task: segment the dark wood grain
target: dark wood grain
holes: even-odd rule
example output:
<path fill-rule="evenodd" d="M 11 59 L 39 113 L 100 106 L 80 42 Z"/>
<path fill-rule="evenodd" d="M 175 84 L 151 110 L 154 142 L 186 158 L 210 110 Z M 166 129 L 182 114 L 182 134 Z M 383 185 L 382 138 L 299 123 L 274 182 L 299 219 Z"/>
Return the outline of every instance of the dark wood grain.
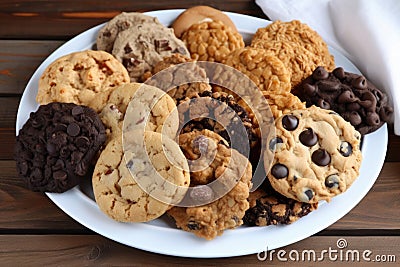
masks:
<path fill-rule="evenodd" d="M 0 185 L 0 208 L 2 216 L 0 216 L 0 229 L 31 229 L 35 230 L 52 229 L 63 229 L 71 231 L 85 231 L 84 227 L 73 221 L 59 209 L 53 205 L 49 199 L 43 194 L 32 192 L 26 189 L 23 183 L 17 176 L 14 161 L 3 161 L 0 161 L 0 168 L 2 171 L 2 177 Z M 332 231 L 336 233 L 341 231 L 345 234 L 348 230 L 363 229 L 375 231 L 382 230 L 392 230 L 392 233 L 396 233 L 400 234 L 400 219 L 398 211 L 400 208 L 400 177 L 397 175 L 400 171 L 400 162 L 394 163 L 386 163 L 376 183 L 366 197 L 347 215 L 327 229 L 326 232 Z"/>
<path fill-rule="evenodd" d="M 0 239 L 0 247 L 1 263 L 7 266 L 33 266 L 37 265 L 52 266 L 162 266 L 219 266 L 227 265 L 236 267 L 249 266 L 298 266 L 301 262 L 307 266 L 318 266 L 322 263 L 326 266 L 341 266 L 349 263 L 353 266 L 376 266 L 371 262 L 366 262 L 362 257 L 362 253 L 366 250 L 371 250 L 370 260 L 374 260 L 377 255 L 384 256 L 392 262 L 386 262 L 381 266 L 397 266 L 400 256 L 397 249 L 400 245 L 400 236 L 357 237 L 347 236 L 313 237 L 268 253 L 266 261 L 260 261 L 256 254 L 228 258 L 208 259 L 193 259 L 161 255 L 132 248 L 96 235 L 70 235 L 66 236 L 58 235 L 2 235 Z M 303 251 L 315 250 L 315 261 L 312 255 L 308 261 L 308 254 L 304 254 L 304 261 L 291 261 L 288 255 L 292 250 L 300 253 L 300 260 Z M 339 250 L 336 244 L 338 239 L 345 239 L 349 247 Z M 330 248 L 335 251 L 330 259 L 328 253 L 324 254 L 323 261 L 318 261 L 322 251 Z M 287 255 L 282 255 L 288 262 L 281 261 L 276 256 L 279 250 L 285 251 Z M 336 260 L 331 260 L 334 255 L 338 255 Z M 357 254 L 346 253 L 350 250 Z M 261 259 L 264 254 L 260 254 Z M 359 254 L 359 260 L 356 259 Z"/>
<path fill-rule="evenodd" d="M 122 11 L 136 11 L 140 12 L 165 9 L 168 3 L 168 9 L 186 8 L 196 5 L 206 4 L 212 6 L 221 10 L 238 12 L 263 18 L 267 18 L 262 12 L 260 8 L 252 1 L 229 0 L 225 1 L 200 1 L 202 0 L 190 1 L 181 0 L 175 1 L 99 1 L 72 1 L 60 1 L 54 0 L 52 1 L 19 1 L 19 5 L 15 5 L 14 1 L 3 1 L 0 5 L 0 25 L 9 25 L 6 27 L 0 27 L 0 36 L 9 39 L 61 39 L 66 40 L 76 35 L 81 32 L 106 21 Z"/>

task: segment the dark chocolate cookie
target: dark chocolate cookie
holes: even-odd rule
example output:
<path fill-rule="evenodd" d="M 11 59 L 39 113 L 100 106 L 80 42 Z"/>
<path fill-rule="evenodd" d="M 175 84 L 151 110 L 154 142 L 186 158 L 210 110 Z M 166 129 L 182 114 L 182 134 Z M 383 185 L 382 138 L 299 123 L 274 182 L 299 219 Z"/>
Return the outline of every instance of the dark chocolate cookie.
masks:
<path fill-rule="evenodd" d="M 297 86 L 295 87 L 293 92 L 303 101 L 305 101 L 307 106 L 316 105 L 322 108 L 335 111 L 348 121 L 363 135 L 370 133 L 376 130 L 386 122 L 393 113 L 393 109 L 389 106 L 386 94 L 377 88 L 362 75 L 346 72 L 340 66 L 331 72 L 327 72 L 323 67 L 317 67 L 312 74 Z"/>
<path fill-rule="evenodd" d="M 20 177 L 26 182 L 30 190 L 43 192 L 63 192 L 77 185 L 83 177 L 85 177 L 92 168 L 94 159 L 106 139 L 105 129 L 100 119 L 95 111 L 91 108 L 70 103 L 62 103 L 54 102 L 49 104 L 40 106 L 38 110 L 30 114 L 30 117 L 19 132 L 16 142 L 15 154 L 17 171 Z"/>
<path fill-rule="evenodd" d="M 263 185 L 255 191 L 250 193 L 249 200 L 250 208 L 247 210 L 243 219 L 245 225 L 252 226 L 264 226 L 282 224 L 289 224 L 294 222 L 318 208 L 318 203 L 307 203 L 301 202 L 285 197 L 274 190 L 267 179 L 266 179 Z"/>

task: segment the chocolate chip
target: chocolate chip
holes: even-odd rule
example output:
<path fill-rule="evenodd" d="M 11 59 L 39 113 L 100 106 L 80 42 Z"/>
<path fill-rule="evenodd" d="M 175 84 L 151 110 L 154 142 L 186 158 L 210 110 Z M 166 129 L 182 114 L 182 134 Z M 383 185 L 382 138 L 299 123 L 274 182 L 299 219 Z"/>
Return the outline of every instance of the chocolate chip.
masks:
<path fill-rule="evenodd" d="M 53 156 L 55 155 L 57 151 L 55 145 L 51 143 L 47 143 L 46 146 L 46 147 L 48 154 Z"/>
<path fill-rule="evenodd" d="M 142 63 L 142 61 L 137 59 L 133 57 L 124 57 L 122 60 L 123 65 L 129 70 L 133 70 L 134 69 Z"/>
<path fill-rule="evenodd" d="M 356 101 L 356 99 L 353 92 L 347 90 L 343 92 L 338 96 L 337 101 L 340 104 L 347 103 L 351 103 Z"/>
<path fill-rule="evenodd" d="M 343 68 L 341 67 L 337 67 L 339 68 L 336 68 L 333 70 L 333 74 L 339 79 L 343 79 L 345 76 L 345 72 Z"/>
<path fill-rule="evenodd" d="M 44 119 L 41 117 L 37 117 L 33 119 L 32 120 L 32 127 L 37 128 L 42 127 L 40 126 L 44 125 Z"/>
<path fill-rule="evenodd" d="M 298 125 L 298 118 L 296 116 L 292 115 L 285 115 L 282 119 L 282 123 L 283 127 L 287 130 L 292 131 L 296 129 Z"/>
<path fill-rule="evenodd" d="M 331 160 L 331 158 L 328 152 L 324 149 L 317 149 L 319 150 L 315 150 L 312 154 L 312 161 L 316 164 L 320 166 L 325 166 L 329 164 Z"/>
<path fill-rule="evenodd" d="M 305 130 L 299 135 L 299 139 L 303 145 L 310 147 L 314 146 L 318 141 L 318 137 L 317 136 L 313 130 L 312 128 L 309 128 Z"/>
<path fill-rule="evenodd" d="M 126 163 L 126 167 L 129 169 L 131 169 L 132 165 L 133 167 L 133 162 L 134 161 L 130 160 Z"/>
<path fill-rule="evenodd" d="M 359 89 L 366 89 L 367 87 L 367 82 L 365 78 L 366 77 L 361 76 L 357 77 L 359 78 L 353 79 L 351 84 L 354 88 Z"/>
<path fill-rule="evenodd" d="M 80 136 L 76 139 L 76 143 L 79 148 L 87 148 L 89 146 L 90 142 L 89 138 L 88 138 L 85 136 Z"/>
<path fill-rule="evenodd" d="M 306 83 L 303 85 L 303 89 L 304 93 L 308 95 L 309 96 L 314 96 L 316 93 L 316 88 L 315 86 L 308 83 Z"/>
<path fill-rule="evenodd" d="M 71 114 L 74 116 L 76 116 L 82 114 L 84 111 L 82 106 L 76 106 L 71 110 Z"/>
<path fill-rule="evenodd" d="M 64 132 L 68 131 L 67 130 L 67 125 L 60 123 L 56 124 L 56 125 L 54 129 L 55 132 L 59 131 Z"/>
<path fill-rule="evenodd" d="M 339 186 L 339 176 L 336 174 L 331 174 L 333 175 L 329 175 L 325 180 L 325 186 L 329 188 L 330 189 L 337 189 Z"/>
<path fill-rule="evenodd" d="M 321 66 L 318 67 L 314 70 L 312 75 L 313 79 L 317 80 L 321 80 L 326 79 L 329 77 L 329 73 Z"/>
<path fill-rule="evenodd" d="M 311 200 L 314 196 L 314 192 L 310 189 L 308 189 L 304 191 L 305 196 L 306 196 L 308 201 L 307 202 Z"/>
<path fill-rule="evenodd" d="M 168 51 L 172 50 L 172 49 L 169 45 L 169 41 L 164 39 L 160 39 L 162 40 L 154 40 L 154 44 L 157 52 Z"/>
<path fill-rule="evenodd" d="M 349 111 L 356 111 L 360 110 L 361 107 L 359 103 L 355 102 L 351 103 L 349 103 L 346 105 L 346 109 Z"/>
<path fill-rule="evenodd" d="M 133 51 L 133 50 L 130 46 L 128 42 L 124 48 L 124 52 L 127 54 Z"/>
<path fill-rule="evenodd" d="M 331 106 L 330 106 L 329 102 L 325 101 L 324 99 L 320 98 L 317 103 L 318 106 L 323 109 L 330 109 Z"/>
<path fill-rule="evenodd" d="M 378 114 L 374 112 L 369 112 L 366 117 L 366 121 L 369 126 L 376 126 L 380 124 L 380 118 Z"/>
<path fill-rule="evenodd" d="M 80 133 L 80 129 L 79 125 L 73 122 L 68 125 L 67 130 L 68 135 L 72 136 L 72 137 L 76 136 Z"/>
<path fill-rule="evenodd" d="M 197 222 L 190 220 L 187 224 L 188 229 L 189 229 L 193 231 L 200 230 L 201 228 L 201 227 Z"/>
<path fill-rule="evenodd" d="M 351 155 L 352 153 L 352 148 L 351 144 L 345 141 L 342 141 L 339 148 L 339 151 L 342 156 L 347 157 Z"/>
<path fill-rule="evenodd" d="M 210 187 L 206 185 L 197 185 L 199 186 L 192 187 L 190 193 L 190 198 L 196 202 L 197 203 L 206 204 L 210 202 L 213 198 L 214 193 Z"/>
<path fill-rule="evenodd" d="M 282 143 L 283 145 L 283 141 L 280 137 L 276 137 L 272 139 L 271 140 L 269 143 L 269 149 L 273 152 L 280 148 L 281 146 Z"/>
<path fill-rule="evenodd" d="M 287 167 L 285 165 L 278 163 L 274 165 L 271 170 L 271 174 L 277 179 L 287 178 L 289 172 Z"/>

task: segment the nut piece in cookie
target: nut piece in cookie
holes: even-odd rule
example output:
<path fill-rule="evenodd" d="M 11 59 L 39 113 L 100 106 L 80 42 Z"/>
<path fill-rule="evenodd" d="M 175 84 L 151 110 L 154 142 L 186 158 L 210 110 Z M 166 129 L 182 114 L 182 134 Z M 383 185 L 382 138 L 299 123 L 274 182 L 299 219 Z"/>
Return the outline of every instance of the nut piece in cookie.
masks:
<path fill-rule="evenodd" d="M 302 202 L 315 203 L 321 200 L 329 201 L 333 197 L 346 191 L 358 176 L 362 158 L 360 147 L 361 135 L 352 125 L 335 112 L 313 106 L 306 109 L 292 111 L 282 116 L 275 121 L 276 135 L 270 135 L 267 139 L 266 148 L 264 154 L 264 160 L 265 166 L 272 166 L 267 171 L 269 181 L 276 191 L 285 196 Z"/>
<path fill-rule="evenodd" d="M 181 54 L 185 56 L 190 56 L 190 55 L 184 43 L 174 35 L 172 28 L 162 27 L 154 27 L 153 23 L 144 23 L 142 24 L 133 25 L 124 31 L 119 32 L 115 40 L 112 53 L 126 68 L 128 70 L 131 82 L 140 82 L 143 75 L 146 71 L 151 71 L 154 66 L 165 57 L 169 56 L 175 53 Z"/>
<path fill-rule="evenodd" d="M 283 22 L 278 20 L 263 28 L 258 29 L 254 35 L 250 46 L 264 48 L 272 52 L 281 59 L 292 73 L 292 85 L 295 86 L 300 82 L 302 77 L 304 78 L 311 74 L 312 70 L 318 66 L 323 66 L 330 71 L 335 68 L 334 58 L 330 53 L 327 45 L 320 35 L 306 24 L 297 20 L 293 20 L 288 22 Z"/>
<path fill-rule="evenodd" d="M 238 227 L 243 223 L 242 219 L 249 206 L 248 199 L 251 184 L 252 170 L 251 165 L 245 157 L 235 150 L 227 147 L 226 142 L 217 134 L 206 130 L 200 131 L 196 131 L 180 135 L 179 140 L 181 148 L 188 159 L 191 172 L 190 194 L 186 197 L 196 202 L 207 200 L 208 203 L 211 198 L 216 200 L 204 205 L 174 207 L 167 212 L 175 220 L 177 227 L 189 232 L 193 233 L 197 236 L 210 240 L 221 234 L 227 229 L 232 229 Z M 226 191 L 225 185 L 230 181 L 234 183 L 226 194 L 221 194 L 221 190 Z"/>
<path fill-rule="evenodd" d="M 87 51 L 76 52 L 66 55 L 57 59 L 47 67 L 39 79 L 38 92 L 36 99 L 38 103 L 42 105 L 52 102 L 74 103 L 79 105 L 83 105 L 91 107 L 90 104 L 101 92 L 109 91 L 118 86 L 129 82 L 129 76 L 125 67 L 110 54 L 102 51 L 85 50 Z"/>
<path fill-rule="evenodd" d="M 318 203 L 310 203 L 300 202 L 286 197 L 276 192 L 269 183 L 268 178 L 263 185 L 249 195 L 249 204 L 250 206 L 243 219 L 245 225 L 252 226 L 264 226 L 282 224 L 290 224 L 307 215 L 318 208 Z"/>
<path fill-rule="evenodd" d="M 382 126 L 382 124 L 388 121 L 393 112 L 392 106 L 389 106 L 387 95 L 376 87 L 362 75 L 346 72 L 340 66 L 331 72 L 326 71 L 323 67 L 317 67 L 313 73 L 300 84 L 294 88 L 293 92 L 301 99 L 306 102 L 307 106 L 315 105 L 325 109 L 329 109 L 335 111 L 354 126 L 363 135 L 373 132 Z"/>
<path fill-rule="evenodd" d="M 72 103 L 60 103 L 54 102 L 49 104 L 40 106 L 36 112 L 32 112 L 28 120 L 19 132 L 16 142 L 15 152 L 16 164 L 19 177 L 23 179 L 31 190 L 43 192 L 55 192 L 60 193 L 68 190 L 77 185 L 90 174 L 93 166 L 92 163 L 106 139 L 105 129 L 96 112 L 88 107 L 84 106 L 76 105 Z"/>
<path fill-rule="evenodd" d="M 192 59 L 202 61 L 223 62 L 228 54 L 237 49 L 242 48 L 245 46 L 242 36 L 220 21 L 206 21 L 194 24 L 187 30 L 184 32 L 181 39 L 183 40 L 189 51 Z"/>
<path fill-rule="evenodd" d="M 171 139 L 158 133 L 145 131 L 137 133 L 133 132 L 124 134 L 124 142 L 122 137 L 118 137 L 109 142 L 107 146 L 102 152 L 97 162 L 92 179 L 93 189 L 96 201 L 100 209 L 112 219 L 123 222 L 144 222 L 158 218 L 183 198 L 190 183 L 190 178 L 187 160 L 179 148 L 178 144 Z"/>
<path fill-rule="evenodd" d="M 226 26 L 230 27 L 234 32 L 238 32 L 235 25 L 231 19 L 225 14 L 221 11 L 217 9 L 207 6 L 195 6 L 187 9 L 179 15 L 173 23 L 172 27 L 176 36 L 180 38 L 182 35 L 191 25 L 208 20 L 211 21 L 219 21 L 223 22 Z"/>

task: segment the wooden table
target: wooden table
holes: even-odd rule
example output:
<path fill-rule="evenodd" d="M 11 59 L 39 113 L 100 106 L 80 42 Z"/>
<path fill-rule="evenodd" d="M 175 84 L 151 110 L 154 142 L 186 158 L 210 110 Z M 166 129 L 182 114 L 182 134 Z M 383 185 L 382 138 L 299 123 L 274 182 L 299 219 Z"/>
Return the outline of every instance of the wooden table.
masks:
<path fill-rule="evenodd" d="M 15 121 L 20 98 L 30 77 L 38 66 L 49 54 L 66 41 L 77 34 L 109 19 L 121 11 L 146 11 L 175 8 L 184 8 L 200 4 L 210 5 L 223 10 L 247 14 L 262 18 L 267 18 L 253 1 L 241 0 L 211 1 L 181 1 L 177 0 L 161 1 L 128 0 L 106 1 L 31 1 L 1 1 L 0 6 L 0 266 L 43 265 L 67 265 L 71 266 L 92 265 L 96 266 L 105 265 L 151 266 L 160 265 L 203 265 L 207 266 L 220 265 L 249 266 L 286 265 L 275 258 L 273 262 L 262 262 L 257 259 L 257 254 L 231 258 L 213 259 L 193 259 L 159 255 L 125 246 L 96 234 L 73 220 L 57 207 L 43 194 L 30 192 L 17 177 L 13 157 L 13 150 L 15 142 Z M 366 197 L 346 216 L 326 229 L 311 237 L 282 249 L 287 251 L 294 250 L 312 249 L 319 251 L 336 246 L 336 241 L 340 238 L 346 239 L 352 249 L 373 251 L 373 255 L 395 255 L 398 264 L 400 256 L 400 137 L 395 136 L 390 128 L 388 151 L 384 166 L 376 183 Z M 342 262 L 325 261 L 324 264 L 335 266 Z M 295 263 L 295 266 L 302 264 L 306 266 L 314 264 L 308 261 Z M 354 264 L 373 266 L 376 262 L 367 264 L 363 261 Z M 392 265 L 386 262 L 383 266 Z"/>

